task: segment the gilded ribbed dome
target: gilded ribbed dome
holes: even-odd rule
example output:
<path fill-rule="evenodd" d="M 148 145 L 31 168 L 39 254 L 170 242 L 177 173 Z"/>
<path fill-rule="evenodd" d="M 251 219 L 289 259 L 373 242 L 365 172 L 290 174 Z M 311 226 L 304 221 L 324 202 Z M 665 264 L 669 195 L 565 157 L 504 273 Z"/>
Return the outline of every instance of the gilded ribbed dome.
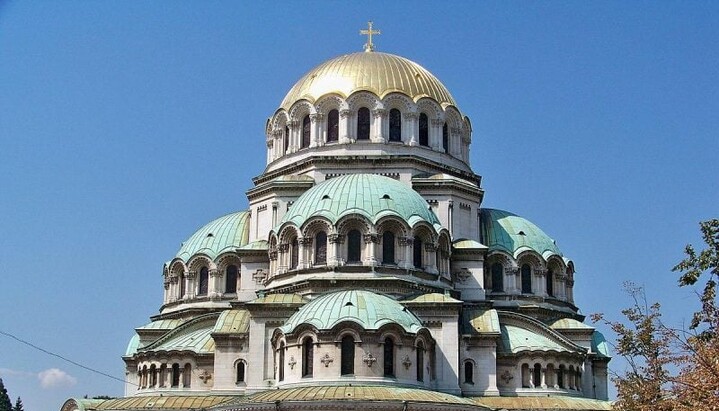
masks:
<path fill-rule="evenodd" d="M 441 104 L 457 105 L 445 86 L 432 74 L 420 65 L 402 57 L 386 53 L 372 52 L 358 52 L 337 57 L 327 61 L 312 69 L 295 84 L 281 103 L 281 108 L 288 110 L 298 100 L 305 99 L 312 103 L 324 95 L 335 93 L 345 98 L 357 91 L 367 91 L 375 93 L 381 98 L 392 92 L 398 92 L 408 95 L 415 101 L 422 97 L 429 97 Z"/>

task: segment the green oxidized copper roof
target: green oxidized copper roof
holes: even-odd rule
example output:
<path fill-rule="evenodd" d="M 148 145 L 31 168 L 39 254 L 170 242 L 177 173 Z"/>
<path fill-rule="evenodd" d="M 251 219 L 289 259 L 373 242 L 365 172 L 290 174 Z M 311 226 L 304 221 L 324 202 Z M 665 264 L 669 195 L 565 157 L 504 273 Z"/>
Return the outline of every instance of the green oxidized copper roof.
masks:
<path fill-rule="evenodd" d="M 564 318 L 555 321 L 549 324 L 550 328 L 561 330 L 593 330 L 594 328 L 588 325 L 574 319 L 570 318 Z"/>
<path fill-rule="evenodd" d="M 247 304 L 288 304 L 292 305 L 297 304 L 303 304 L 307 302 L 307 299 L 297 294 L 286 294 L 271 294 L 263 296 L 249 302 Z"/>
<path fill-rule="evenodd" d="M 285 333 L 291 332 L 301 324 L 309 324 L 320 330 L 327 330 L 344 321 L 355 322 L 366 330 L 375 330 L 387 324 L 394 323 L 402 326 L 406 332 L 415 333 L 422 327 L 419 319 L 394 299 L 367 291 L 359 290 L 347 290 L 322 295 L 305 305 L 287 321 L 280 329 Z"/>
<path fill-rule="evenodd" d="M 267 250 L 269 245 L 268 241 L 262 240 L 258 240 L 244 245 L 239 249 L 244 250 Z"/>
<path fill-rule="evenodd" d="M 488 246 L 490 251 L 503 251 L 515 257 L 524 250 L 532 250 L 542 255 L 545 259 L 552 255 L 562 256 L 561 252 L 552 239 L 548 236 L 538 227 L 528 220 L 506 211 L 494 209 L 480 209 L 480 223 L 482 243 Z"/>
<path fill-rule="evenodd" d="M 219 316 L 218 312 L 200 316 L 186 322 L 165 334 L 155 341 L 138 350 L 141 351 L 191 351 L 200 354 L 209 353 L 213 353 L 215 348 L 214 341 L 211 337 L 214 327 Z"/>
<path fill-rule="evenodd" d="M 434 304 L 441 303 L 454 303 L 452 304 L 462 303 L 462 301 L 452 298 L 451 296 L 440 293 L 426 293 L 412 298 L 403 300 L 402 302 L 405 303 Z"/>
<path fill-rule="evenodd" d="M 513 325 L 505 324 L 500 324 L 501 334 L 501 343 L 502 351 L 506 352 L 515 353 L 526 351 L 540 351 L 573 352 L 564 346 L 546 336 L 536 333 L 530 330 Z"/>
<path fill-rule="evenodd" d="M 351 214 L 359 214 L 364 216 L 373 223 L 385 216 L 390 215 L 400 217 L 411 226 L 421 221 L 425 221 L 439 230 L 441 226 L 437 217 L 430 209 L 426 201 L 408 185 L 387 177 L 371 174 L 353 174 L 336 177 L 325 181 L 308 190 L 297 199 L 282 219 L 280 225 L 290 221 L 299 227 L 310 218 L 316 216 L 324 217 L 334 224 L 342 217 Z"/>
<path fill-rule="evenodd" d="M 163 319 L 159 320 L 153 321 L 135 329 L 139 330 L 169 330 L 174 328 L 183 322 L 181 319 Z"/>
<path fill-rule="evenodd" d="M 609 358 L 611 357 L 610 348 L 604 336 L 601 332 L 595 330 L 592 336 L 591 348 L 593 353 L 594 352 L 600 356 Z"/>
<path fill-rule="evenodd" d="M 221 333 L 225 334 L 234 333 L 246 333 L 249 331 L 250 321 L 250 316 L 249 311 L 241 309 L 232 309 L 221 312 L 222 313 L 215 324 L 213 333 Z"/>
<path fill-rule="evenodd" d="M 458 240 L 457 240 L 452 244 L 455 249 L 485 249 L 488 247 L 476 241 L 468 239 L 460 239 Z"/>
<path fill-rule="evenodd" d="M 131 356 L 137 353 L 137 351 L 140 347 L 140 339 L 138 334 L 133 334 L 133 335 L 130 340 L 126 349 L 125 356 Z"/>
<path fill-rule="evenodd" d="M 182 245 L 176 256 L 182 259 L 186 262 L 194 255 L 198 253 L 203 253 L 213 258 L 222 253 L 246 245 L 248 241 L 249 229 L 249 212 L 243 211 L 226 215 L 210 222 L 198 230 L 186 241 Z"/>
<path fill-rule="evenodd" d="M 421 389 L 404 388 L 388 386 L 340 386 L 318 385 L 317 386 L 283 389 L 267 390 L 253 395 L 247 398 L 246 402 L 276 403 L 282 401 L 399 401 L 461 405 L 470 406 L 474 404 L 471 400 L 440 392 Z"/>

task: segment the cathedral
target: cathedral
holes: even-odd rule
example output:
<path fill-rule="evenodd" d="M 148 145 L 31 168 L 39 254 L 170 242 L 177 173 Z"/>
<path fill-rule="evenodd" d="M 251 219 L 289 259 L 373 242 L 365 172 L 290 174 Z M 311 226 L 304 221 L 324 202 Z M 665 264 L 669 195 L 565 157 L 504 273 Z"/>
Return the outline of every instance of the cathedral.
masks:
<path fill-rule="evenodd" d="M 189 236 L 162 267 L 164 295 L 159 311 L 132 332 L 123 360 L 125 365 L 125 397 L 111 400 L 68 399 L 61 411 L 110 410 L 354 410 L 359 407 L 376 410 L 531 410 L 535 409 L 608 410 L 607 385 L 608 346 L 601 333 L 584 323 L 573 296 L 574 281 L 593 281 L 576 272 L 574 263 L 541 228 L 511 211 L 483 208 L 482 178 L 468 164 L 473 127 L 440 79 L 408 58 L 375 51 L 370 24 L 364 51 L 338 56 L 311 69 L 293 85 L 265 123 L 266 167 L 246 191 L 249 207 L 216 218 Z"/>

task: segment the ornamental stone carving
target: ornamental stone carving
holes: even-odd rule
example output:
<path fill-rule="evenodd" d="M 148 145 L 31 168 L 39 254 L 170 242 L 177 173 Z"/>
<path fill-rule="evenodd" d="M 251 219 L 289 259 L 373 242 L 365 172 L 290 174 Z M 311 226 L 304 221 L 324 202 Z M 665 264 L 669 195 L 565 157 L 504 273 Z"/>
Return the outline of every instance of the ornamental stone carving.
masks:
<path fill-rule="evenodd" d="M 405 369 L 409 369 L 412 364 L 412 362 L 409 356 L 407 355 L 406 354 L 402 360 L 402 364 L 404 365 Z"/>
<path fill-rule="evenodd" d="M 295 356 L 290 356 L 290 358 L 288 362 L 288 364 L 290 367 L 290 369 L 294 369 L 294 367 L 297 363 L 297 362 L 294 357 Z"/>
<path fill-rule="evenodd" d="M 512 374 L 508 371 L 510 370 L 505 370 L 501 376 L 501 380 L 506 384 L 504 385 L 508 385 L 513 378 L 514 378 Z"/>
<path fill-rule="evenodd" d="M 201 379 L 204 384 L 207 384 L 210 379 L 212 379 L 212 374 L 206 370 L 203 369 L 200 373 L 199 375 L 200 381 Z"/>
<path fill-rule="evenodd" d="M 329 353 L 325 353 L 325 355 L 319 360 L 326 366 L 324 367 L 329 367 L 329 364 L 333 362 L 334 361 L 333 357 L 330 356 Z"/>
<path fill-rule="evenodd" d="M 370 353 L 366 353 L 363 357 L 363 362 L 368 365 L 367 366 L 371 368 L 373 364 L 377 361 L 377 358 L 375 357 Z"/>

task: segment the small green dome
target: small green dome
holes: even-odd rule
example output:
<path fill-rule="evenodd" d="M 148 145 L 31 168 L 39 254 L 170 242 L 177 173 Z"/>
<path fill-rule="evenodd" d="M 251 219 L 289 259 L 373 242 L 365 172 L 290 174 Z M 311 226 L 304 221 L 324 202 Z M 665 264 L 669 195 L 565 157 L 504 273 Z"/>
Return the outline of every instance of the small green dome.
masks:
<path fill-rule="evenodd" d="M 506 211 L 494 209 L 480 209 L 481 242 L 489 247 L 489 251 L 503 251 L 515 257 L 524 250 L 532 250 L 540 254 L 546 259 L 553 255 L 562 256 L 561 252 L 553 240 L 534 224 L 528 220 Z"/>
<path fill-rule="evenodd" d="M 287 321 L 280 329 L 285 333 L 289 333 L 295 330 L 300 324 L 309 324 L 320 330 L 329 330 L 341 322 L 350 321 L 358 324 L 365 330 L 376 330 L 387 324 L 399 324 L 406 332 L 415 333 L 421 328 L 421 323 L 418 318 L 398 302 L 389 297 L 362 290 L 345 290 L 322 295 L 313 300 L 305 305 Z"/>
<path fill-rule="evenodd" d="M 308 190 L 297 199 L 279 224 L 291 222 L 300 228 L 310 217 L 321 216 L 335 223 L 345 215 L 354 214 L 363 215 L 373 223 L 377 222 L 382 217 L 390 215 L 400 217 L 411 226 L 421 221 L 427 222 L 437 230 L 441 228 L 438 218 L 430 209 L 426 201 L 408 185 L 387 177 L 371 174 L 353 174 L 336 177 L 325 181 Z"/>
<path fill-rule="evenodd" d="M 243 211 L 226 215 L 210 222 L 198 230 L 186 241 L 182 245 L 176 256 L 186 262 L 193 256 L 199 253 L 207 254 L 211 259 L 222 253 L 248 244 L 249 226 L 249 212 Z"/>

